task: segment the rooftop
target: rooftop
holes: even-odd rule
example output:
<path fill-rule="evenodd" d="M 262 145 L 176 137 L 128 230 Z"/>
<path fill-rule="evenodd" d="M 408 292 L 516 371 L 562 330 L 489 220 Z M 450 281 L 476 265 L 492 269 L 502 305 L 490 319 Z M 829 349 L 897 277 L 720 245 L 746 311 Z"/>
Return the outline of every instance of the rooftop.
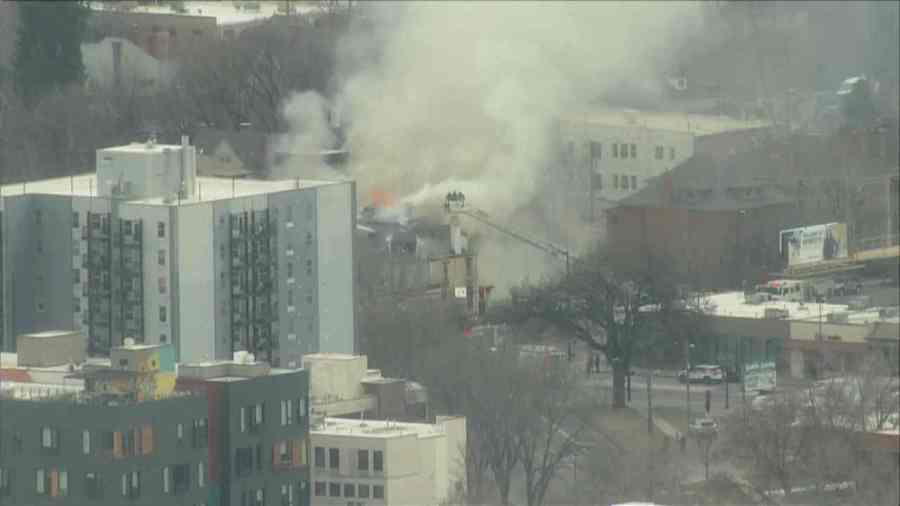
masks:
<path fill-rule="evenodd" d="M 373 420 L 361 420 L 337 418 L 325 418 L 320 425 L 311 427 L 310 432 L 314 435 L 338 435 L 384 439 L 414 435 L 420 437 L 429 437 L 445 434 L 443 424 L 431 424 Z"/>
<path fill-rule="evenodd" d="M 691 133 L 698 136 L 711 135 L 734 131 L 766 128 L 770 126 L 769 122 L 759 121 L 745 121 L 723 116 L 706 115 L 664 111 L 642 111 L 622 109 L 599 108 L 580 113 L 568 114 L 563 116 L 562 121 L 572 123 L 585 123 L 597 125 L 616 126 L 634 126 L 657 130 Z"/>
<path fill-rule="evenodd" d="M 140 5 L 124 12 L 164 14 L 173 15 L 214 17 L 218 25 L 227 25 L 244 23 L 266 19 L 278 14 L 279 7 L 283 8 L 286 3 L 278 1 L 226 2 L 220 1 L 185 1 L 186 12 L 181 13 L 175 12 L 169 5 Z M 292 7 L 298 12 L 304 12 L 314 10 L 316 6 L 294 1 Z M 116 10 L 102 2 L 93 1 L 89 5 L 93 10 Z M 253 4 L 258 5 L 258 10 L 247 9 L 243 7 L 239 8 L 235 5 Z M 114 5 L 119 2 L 109 2 Z"/>
<path fill-rule="evenodd" d="M 23 334 L 22 337 L 37 338 L 47 338 L 54 337 L 67 336 L 77 332 L 66 330 L 50 330 L 48 331 L 39 332 L 33 333 Z"/>
<path fill-rule="evenodd" d="M 130 200 L 129 202 L 147 205 L 171 206 L 196 204 L 204 202 L 267 194 L 298 189 L 305 189 L 344 183 L 340 181 L 289 180 L 264 180 L 242 179 L 236 180 L 212 177 L 198 177 L 193 195 L 185 199 L 169 201 L 162 197 L 158 197 Z M 51 195 L 93 197 L 97 196 L 97 176 L 91 173 L 68 177 L 48 179 L 30 182 L 9 184 L 0 186 L 0 197 L 27 195 Z"/>
<path fill-rule="evenodd" d="M 785 320 L 796 321 L 819 322 L 820 318 L 819 304 L 787 301 L 766 301 L 755 304 L 748 303 L 743 292 L 727 292 L 707 296 L 704 301 L 705 305 L 704 310 L 707 314 L 718 316 L 762 319 L 766 318 L 766 309 L 780 309 L 788 312 Z M 839 304 L 821 304 L 821 320 L 827 322 L 828 315 L 835 314 L 847 314 L 847 324 L 857 324 L 862 325 L 880 322 L 893 323 L 900 323 L 900 316 L 882 317 L 878 308 L 872 308 L 861 310 L 851 310 L 849 305 Z"/>

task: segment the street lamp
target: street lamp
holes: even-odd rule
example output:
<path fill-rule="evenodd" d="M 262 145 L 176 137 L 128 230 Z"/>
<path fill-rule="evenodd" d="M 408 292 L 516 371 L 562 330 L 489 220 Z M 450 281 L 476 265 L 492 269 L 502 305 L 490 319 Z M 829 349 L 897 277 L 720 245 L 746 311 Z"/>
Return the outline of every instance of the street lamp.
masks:
<path fill-rule="evenodd" d="M 689 425 L 691 422 L 691 408 L 690 387 L 691 379 L 690 375 L 691 365 L 690 366 L 691 350 L 696 346 L 692 343 L 687 346 L 686 359 L 685 381 L 686 389 L 686 407 L 688 423 Z"/>

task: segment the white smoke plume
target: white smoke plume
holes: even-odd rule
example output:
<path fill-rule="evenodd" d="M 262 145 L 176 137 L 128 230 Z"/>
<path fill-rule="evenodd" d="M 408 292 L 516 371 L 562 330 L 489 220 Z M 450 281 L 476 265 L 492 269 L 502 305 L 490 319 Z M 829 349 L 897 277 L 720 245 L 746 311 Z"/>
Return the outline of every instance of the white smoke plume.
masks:
<path fill-rule="evenodd" d="M 468 203 L 537 237 L 550 237 L 573 245 L 586 236 L 579 228 L 558 222 L 562 216 L 544 216 L 533 205 L 544 198 L 548 170 L 558 155 L 553 130 L 560 115 L 581 109 L 622 82 L 651 83 L 669 65 L 667 49 L 680 30 L 688 30 L 697 13 L 697 4 L 666 2 L 413 2 L 397 4 L 371 3 L 371 19 L 385 27 L 374 41 L 352 36 L 343 44 L 343 57 L 355 60 L 339 91 L 348 123 L 347 147 L 352 153 L 351 177 L 357 180 L 362 206 L 373 191 L 391 192 L 404 204 L 436 208 L 449 191 L 463 191 Z M 524 269 L 539 278 L 544 266 L 533 266 L 542 256 L 517 243 L 483 241 L 479 266 L 483 278 L 493 276 L 498 285 L 515 284 Z M 378 43 L 381 56 L 373 63 L 359 66 L 358 49 Z M 288 108 L 288 116 L 306 111 L 292 102 Z M 303 134 L 292 136 L 297 143 L 309 142 Z M 294 121 L 305 125 L 316 121 L 305 117 Z"/>

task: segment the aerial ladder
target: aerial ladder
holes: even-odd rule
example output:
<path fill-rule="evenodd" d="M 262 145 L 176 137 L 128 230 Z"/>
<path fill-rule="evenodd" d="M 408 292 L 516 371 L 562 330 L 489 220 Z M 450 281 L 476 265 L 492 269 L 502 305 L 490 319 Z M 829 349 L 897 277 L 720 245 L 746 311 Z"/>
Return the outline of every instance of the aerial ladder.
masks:
<path fill-rule="evenodd" d="M 529 237 L 508 227 L 501 225 L 490 219 L 489 215 L 483 211 L 465 206 L 465 195 L 460 192 L 452 192 L 447 194 L 444 209 L 451 217 L 451 225 L 458 224 L 458 216 L 466 216 L 492 228 L 506 235 L 547 253 L 556 258 L 565 261 L 567 277 L 570 273 L 572 256 L 569 250 L 546 241 Z"/>

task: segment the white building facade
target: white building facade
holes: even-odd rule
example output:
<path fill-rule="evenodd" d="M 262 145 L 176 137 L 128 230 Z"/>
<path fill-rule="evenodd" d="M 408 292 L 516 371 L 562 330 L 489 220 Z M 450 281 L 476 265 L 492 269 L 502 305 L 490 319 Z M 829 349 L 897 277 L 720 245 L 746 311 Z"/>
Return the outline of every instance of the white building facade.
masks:
<path fill-rule="evenodd" d="M 310 473 L 312 486 L 311 503 L 315 506 L 335 505 L 436 506 L 465 490 L 465 476 L 466 420 L 461 417 L 438 417 L 435 424 L 424 424 L 327 418 L 311 427 L 312 464 Z"/>
<path fill-rule="evenodd" d="M 13 335 L 52 329 L 76 329 L 88 337 L 88 353 L 103 356 L 129 336 L 142 344 L 174 344 L 178 362 L 229 359 L 234 351 L 246 350 L 277 365 L 299 367 L 302 355 L 321 351 L 353 353 L 356 327 L 353 279 L 353 233 L 355 226 L 355 185 L 351 182 L 233 180 L 197 177 L 194 150 L 184 139 L 182 145 L 134 144 L 97 151 L 97 173 L 0 187 L 0 285 L 3 293 L 1 342 L 5 351 L 15 347 Z"/>
<path fill-rule="evenodd" d="M 596 218 L 603 210 L 644 187 L 648 180 L 665 173 L 706 148 L 710 144 L 723 146 L 735 141 L 733 133 L 758 132 L 768 127 L 765 123 L 754 121 L 742 121 L 724 117 L 670 112 L 654 112 L 627 110 L 599 109 L 594 111 L 564 116 L 559 122 L 559 138 L 563 165 L 573 176 L 578 187 L 588 191 L 587 202 L 589 209 L 585 214 Z M 737 150 L 743 141 L 737 138 Z"/>

